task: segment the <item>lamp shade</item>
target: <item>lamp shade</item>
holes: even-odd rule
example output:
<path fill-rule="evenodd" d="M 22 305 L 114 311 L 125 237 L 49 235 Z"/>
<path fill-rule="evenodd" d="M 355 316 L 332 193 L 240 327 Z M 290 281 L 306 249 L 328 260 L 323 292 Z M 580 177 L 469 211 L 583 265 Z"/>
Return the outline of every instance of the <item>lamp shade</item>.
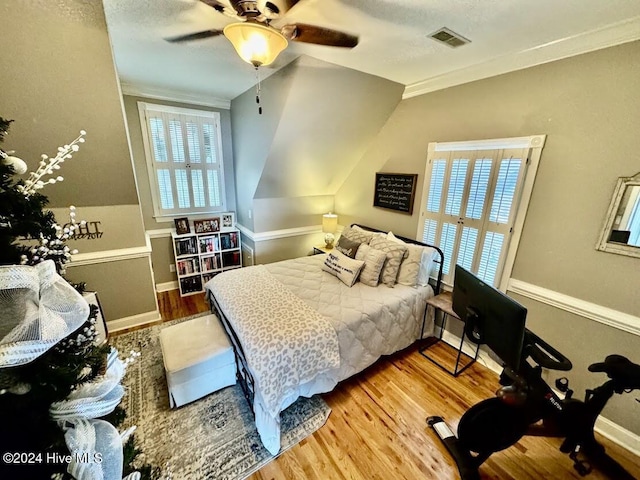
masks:
<path fill-rule="evenodd" d="M 225 37 L 231 42 L 239 56 L 245 61 L 257 67 L 271 64 L 277 57 L 282 50 L 287 47 L 288 43 L 285 37 L 278 31 L 270 27 L 251 22 L 242 22 L 227 25 L 223 30 Z"/>
<path fill-rule="evenodd" d="M 330 213 L 323 215 L 322 230 L 325 233 L 334 233 L 337 231 L 338 221 L 338 215 Z"/>

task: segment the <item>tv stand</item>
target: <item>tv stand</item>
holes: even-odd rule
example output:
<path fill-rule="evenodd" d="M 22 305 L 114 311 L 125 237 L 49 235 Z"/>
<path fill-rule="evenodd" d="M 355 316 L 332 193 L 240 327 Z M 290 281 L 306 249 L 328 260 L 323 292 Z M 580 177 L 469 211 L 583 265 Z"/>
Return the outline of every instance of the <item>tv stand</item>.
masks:
<path fill-rule="evenodd" d="M 464 323 L 453 310 L 452 305 L 452 296 L 451 292 L 444 292 L 430 298 L 426 301 L 427 309 L 431 306 L 434 308 L 434 317 L 438 311 L 442 312 L 442 319 L 438 337 L 431 337 L 426 345 L 420 349 L 420 353 L 426 358 L 450 374 L 456 377 L 474 363 L 477 359 L 479 351 L 479 344 L 475 344 L 475 352 L 473 357 L 463 351 L 465 335 L 463 328 L 459 345 L 451 345 L 443 339 L 443 333 L 446 327 L 447 319 L 450 317 L 456 320 Z M 448 368 L 430 356 L 425 352 L 434 345 L 440 342 L 456 350 L 456 360 L 453 369 Z M 466 359 L 466 363 L 461 364 L 462 359 Z"/>

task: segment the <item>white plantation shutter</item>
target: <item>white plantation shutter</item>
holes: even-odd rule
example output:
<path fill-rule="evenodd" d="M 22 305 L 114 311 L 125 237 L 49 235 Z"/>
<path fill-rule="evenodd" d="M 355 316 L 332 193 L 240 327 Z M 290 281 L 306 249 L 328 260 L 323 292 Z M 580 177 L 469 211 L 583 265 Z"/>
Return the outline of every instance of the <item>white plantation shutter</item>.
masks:
<path fill-rule="evenodd" d="M 223 169 L 220 140 L 220 115 L 216 112 L 200 111 L 155 105 L 139 102 L 145 144 L 145 148 L 154 204 L 154 212 L 156 216 L 169 216 L 215 212 L 224 210 L 224 196 Z"/>
<path fill-rule="evenodd" d="M 443 250 L 445 257 L 443 268 L 445 282 L 452 284 L 453 265 L 458 264 L 471 271 L 488 283 L 497 286 L 500 282 L 525 178 L 527 161 L 530 153 L 530 147 L 508 148 L 491 148 L 496 141 L 480 142 L 463 142 L 452 144 L 452 148 L 430 149 L 424 183 L 425 191 L 418 234 L 420 241 L 437 245 Z M 506 146 L 510 146 L 507 138 Z"/>

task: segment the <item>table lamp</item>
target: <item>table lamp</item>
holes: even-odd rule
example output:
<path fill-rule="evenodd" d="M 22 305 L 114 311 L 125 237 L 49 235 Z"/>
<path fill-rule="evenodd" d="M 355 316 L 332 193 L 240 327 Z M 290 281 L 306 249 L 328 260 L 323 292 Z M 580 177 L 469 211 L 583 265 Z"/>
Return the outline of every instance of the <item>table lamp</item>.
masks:
<path fill-rule="evenodd" d="M 338 215 L 330 213 L 323 215 L 322 230 L 325 234 L 324 240 L 326 245 L 324 246 L 329 249 L 333 248 L 333 246 L 335 239 L 334 235 L 337 230 L 338 222 Z"/>

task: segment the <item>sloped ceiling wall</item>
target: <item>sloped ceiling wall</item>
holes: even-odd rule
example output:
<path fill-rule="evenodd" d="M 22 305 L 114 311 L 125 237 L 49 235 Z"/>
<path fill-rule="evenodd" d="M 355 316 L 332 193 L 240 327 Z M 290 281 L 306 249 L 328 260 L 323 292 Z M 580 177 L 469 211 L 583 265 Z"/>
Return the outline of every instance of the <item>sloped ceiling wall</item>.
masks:
<path fill-rule="evenodd" d="M 257 232 L 276 229 L 292 228 L 319 223 L 319 214 L 333 208 L 332 198 L 366 151 L 369 145 L 401 100 L 404 87 L 399 84 L 307 57 L 302 56 L 263 82 L 261 100 L 263 115 L 258 114 L 254 88 L 232 101 L 231 110 L 239 222 Z M 291 212 L 291 202 L 299 204 L 295 215 L 286 215 L 281 212 Z"/>

